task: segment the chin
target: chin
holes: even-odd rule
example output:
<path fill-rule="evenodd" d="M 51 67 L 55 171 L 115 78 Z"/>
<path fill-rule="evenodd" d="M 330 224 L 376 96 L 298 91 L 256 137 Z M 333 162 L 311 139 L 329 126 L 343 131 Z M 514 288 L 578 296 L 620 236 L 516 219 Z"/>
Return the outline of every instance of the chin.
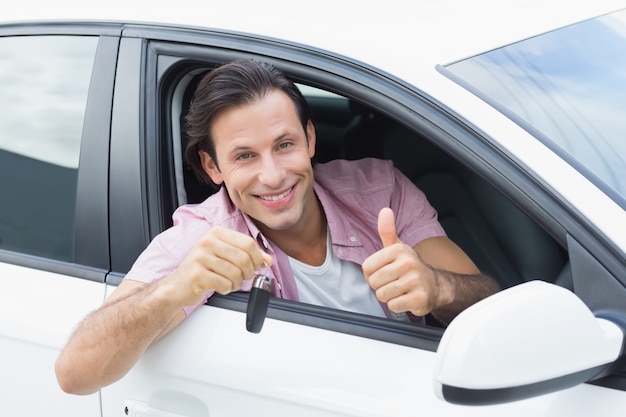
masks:
<path fill-rule="evenodd" d="M 283 231 L 288 230 L 294 226 L 298 221 L 291 219 L 280 219 L 275 216 L 268 218 L 266 215 L 265 219 L 260 220 L 263 225 L 268 228 L 274 230 L 279 231 Z"/>
<path fill-rule="evenodd" d="M 277 231 L 283 231 L 288 230 L 292 227 L 293 227 L 294 223 L 290 222 L 280 222 L 280 223 L 273 221 L 275 222 L 270 222 L 264 223 L 265 226 L 270 229 Z"/>

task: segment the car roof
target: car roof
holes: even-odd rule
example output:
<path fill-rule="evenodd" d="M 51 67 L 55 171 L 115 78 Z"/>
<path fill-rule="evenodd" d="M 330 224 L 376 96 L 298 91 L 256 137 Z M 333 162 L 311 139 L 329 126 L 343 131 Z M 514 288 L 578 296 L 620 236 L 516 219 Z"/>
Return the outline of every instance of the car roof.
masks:
<path fill-rule="evenodd" d="M 1 14 L 0 21 L 71 20 L 140 22 L 200 27 L 248 33 L 283 39 L 338 53 L 371 65 L 409 81 L 421 79 L 438 64 L 442 65 L 579 21 L 626 7 L 626 0 L 595 0 L 591 2 L 572 2 L 568 0 L 471 0 L 388 0 L 384 2 L 372 2 L 360 0 L 319 0 L 294 6 L 292 2 L 284 0 L 234 0 L 223 2 L 188 0 L 184 2 L 132 0 L 109 0 L 105 2 L 80 2 L 61 0 L 50 2 L 43 0 L 22 0 Z"/>

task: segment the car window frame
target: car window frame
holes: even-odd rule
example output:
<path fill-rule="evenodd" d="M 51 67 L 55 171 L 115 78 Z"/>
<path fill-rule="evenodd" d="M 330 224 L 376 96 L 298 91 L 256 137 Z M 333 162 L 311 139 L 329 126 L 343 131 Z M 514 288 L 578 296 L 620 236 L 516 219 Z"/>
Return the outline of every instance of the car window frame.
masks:
<path fill-rule="evenodd" d="M 561 200 L 545 181 L 535 176 L 514 156 L 500 146 L 495 141 L 448 108 L 417 89 L 390 75 L 344 57 L 282 41 L 235 33 L 193 29 L 157 28 L 131 25 L 124 28 L 124 36 L 145 40 L 141 54 L 144 71 L 141 77 L 145 91 L 164 93 L 182 66 L 197 66 L 216 64 L 237 58 L 256 57 L 273 63 L 290 74 L 295 81 L 322 88 L 367 103 L 374 109 L 434 141 L 447 152 L 490 183 L 551 234 L 565 248 L 570 236 L 574 236 L 595 254 L 612 272 L 613 279 L 622 279 L 615 272 L 624 262 L 608 241 L 569 204 Z M 160 181 L 164 172 L 173 172 L 173 167 L 168 165 L 170 146 L 162 143 L 167 138 L 167 120 L 168 108 L 164 108 L 156 94 L 145 94 L 142 108 L 145 112 L 142 119 L 146 127 L 143 137 L 142 172 L 151 174 L 145 182 L 151 204 L 147 204 L 148 220 L 142 227 L 144 239 L 142 246 L 134 249 L 139 253 L 168 223 L 166 212 L 176 198 L 171 190 L 172 178 Z M 321 326 L 343 332 L 357 331 L 364 324 L 357 319 L 346 320 L 339 328 L 336 323 L 347 319 L 341 315 L 335 315 L 316 307 L 301 317 L 316 317 L 310 320 L 298 319 L 298 323 Z M 273 300 L 270 310 L 270 317 L 283 317 L 276 311 L 281 308 L 290 312 L 287 316 L 297 316 L 302 306 L 293 306 L 285 300 Z M 240 299 L 230 300 L 226 297 L 214 297 L 208 305 L 242 310 L 246 302 Z M 432 337 L 431 328 L 425 327 L 427 333 L 410 336 L 426 340 Z M 425 348 L 432 350 L 437 344 L 430 341 Z M 164 206 L 159 196 L 169 193 Z M 154 188 L 157 182 L 170 188 Z M 389 340 L 389 335 L 382 335 L 381 340 Z M 120 280 L 124 273 L 118 273 L 116 278 Z"/>

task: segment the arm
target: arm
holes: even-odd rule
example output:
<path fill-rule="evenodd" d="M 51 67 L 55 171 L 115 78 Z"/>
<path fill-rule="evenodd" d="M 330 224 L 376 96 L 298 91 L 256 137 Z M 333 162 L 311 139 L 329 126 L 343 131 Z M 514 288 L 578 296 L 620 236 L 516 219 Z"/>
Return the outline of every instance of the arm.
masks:
<path fill-rule="evenodd" d="M 216 291 L 224 295 L 240 288 L 243 281 L 252 278 L 255 270 L 264 262 L 270 266 L 272 262 L 271 256 L 262 251 L 251 237 L 231 230 L 216 227 L 197 243 L 177 268 L 164 278 L 149 284 L 125 279 L 98 310 L 87 317 L 78 327 L 60 353 L 54 366 L 59 384 L 65 392 L 80 394 L 88 394 L 116 381 L 127 373 L 150 345 L 179 324 L 187 316 L 182 308 L 199 304 L 208 292 Z"/>
<path fill-rule="evenodd" d="M 413 249 L 419 260 L 426 268 L 425 275 L 428 281 L 433 282 L 435 287 L 436 301 L 430 312 L 442 323 L 447 324 L 462 311 L 478 301 L 499 291 L 499 286 L 493 278 L 480 272 L 473 262 L 456 244 L 446 237 L 437 237 L 424 240 L 416 245 Z"/>
<path fill-rule="evenodd" d="M 456 244 L 446 237 L 439 237 L 427 239 L 412 247 L 401 242 L 396 234 L 393 212 L 389 209 L 382 209 L 379 218 L 379 232 L 384 248 L 371 256 L 363 263 L 364 275 L 370 286 L 374 289 L 379 300 L 386 303 L 393 312 L 410 312 L 421 317 L 431 312 L 440 321 L 447 324 L 460 312 L 474 303 L 498 291 L 498 285 L 492 278 L 481 273 L 472 261 Z"/>
<path fill-rule="evenodd" d="M 95 392 L 102 387 L 114 382 L 126 374 L 152 342 L 164 335 L 184 319 L 185 313 L 180 305 L 167 297 L 167 291 L 159 281 L 149 285 L 136 281 L 124 280 L 100 308 L 91 314 L 81 323 L 62 350 L 55 364 L 55 369 L 59 384 L 65 392 L 77 394 L 89 394 Z"/>

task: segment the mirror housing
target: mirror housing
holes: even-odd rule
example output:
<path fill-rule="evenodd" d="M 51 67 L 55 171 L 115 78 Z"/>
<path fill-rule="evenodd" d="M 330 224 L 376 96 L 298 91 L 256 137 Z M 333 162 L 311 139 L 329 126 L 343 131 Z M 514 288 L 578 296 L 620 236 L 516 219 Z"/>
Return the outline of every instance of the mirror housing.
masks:
<path fill-rule="evenodd" d="M 434 388 L 438 397 L 452 403 L 470 405 L 482 405 L 504 403 L 532 397 L 568 388 L 602 376 L 623 353 L 624 329 L 614 321 L 594 316 L 587 306 L 572 292 L 556 285 L 541 281 L 532 281 L 506 289 L 471 306 L 456 317 L 446 329 L 437 350 L 434 377 Z"/>

